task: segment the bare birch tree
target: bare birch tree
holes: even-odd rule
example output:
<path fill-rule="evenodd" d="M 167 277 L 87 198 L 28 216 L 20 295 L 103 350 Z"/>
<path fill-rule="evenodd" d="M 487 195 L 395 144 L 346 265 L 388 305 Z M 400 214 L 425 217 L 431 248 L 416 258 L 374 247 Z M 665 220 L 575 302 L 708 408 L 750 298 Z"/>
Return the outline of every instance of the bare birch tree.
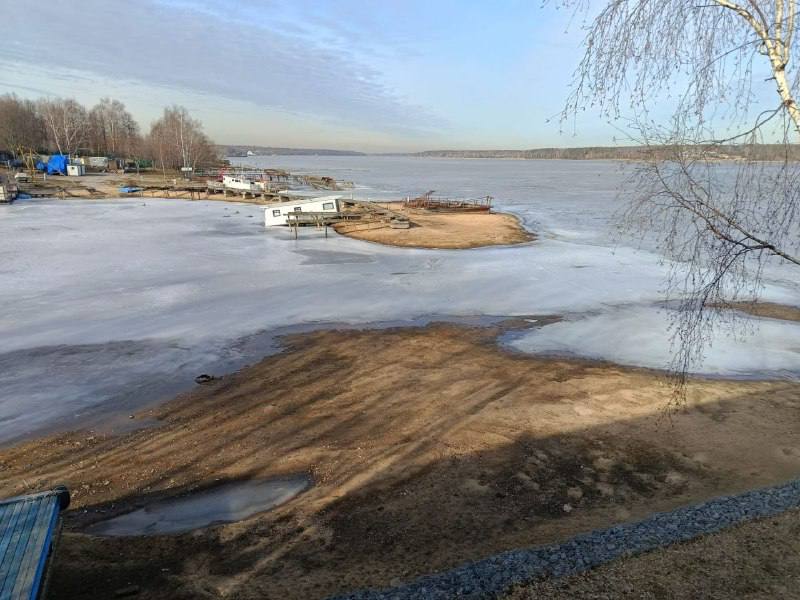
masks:
<path fill-rule="evenodd" d="M 190 116 L 186 108 L 179 106 L 173 106 L 165 109 L 162 117 L 151 125 L 148 143 L 154 159 L 161 167 L 164 172 L 168 169 L 179 169 L 183 167 L 195 168 L 213 162 L 215 157 L 211 142 L 204 133 L 200 122 Z"/>
<path fill-rule="evenodd" d="M 673 322 L 674 357 L 672 365 L 681 399 L 688 372 L 703 358 L 715 327 L 722 323 L 732 324 L 736 333 L 742 323 L 728 308 L 757 303 L 763 288 L 764 271 L 800 269 L 800 170 L 796 143 L 800 134 L 800 73 L 795 39 L 798 2 L 787 0 L 609 0 L 588 24 L 584 56 L 576 72 L 573 87 L 563 115 L 567 121 L 584 109 L 594 109 L 610 119 L 628 123 L 632 137 L 649 149 L 648 157 L 634 171 L 627 190 L 632 199 L 624 221 L 657 242 L 673 265 L 667 288 L 668 296 L 678 305 Z M 760 162 L 758 149 L 763 142 L 777 144 L 779 161 Z M 588 2 L 567 0 L 561 4 L 580 9 L 591 9 Z M 739 158 L 735 162 L 723 160 L 731 148 Z"/>
<path fill-rule="evenodd" d="M 86 142 L 89 126 L 88 114 L 86 108 L 73 99 L 40 99 L 37 104 L 38 111 L 45 124 L 48 136 L 53 148 L 60 154 L 68 154 L 75 153 Z"/>

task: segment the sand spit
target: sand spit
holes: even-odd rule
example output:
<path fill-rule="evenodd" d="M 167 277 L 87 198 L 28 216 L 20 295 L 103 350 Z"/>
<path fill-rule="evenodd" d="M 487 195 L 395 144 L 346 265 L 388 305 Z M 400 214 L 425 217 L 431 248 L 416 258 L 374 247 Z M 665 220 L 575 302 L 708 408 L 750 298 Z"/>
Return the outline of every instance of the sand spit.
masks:
<path fill-rule="evenodd" d="M 526 230 L 516 216 L 504 213 L 463 212 L 439 213 L 422 210 L 404 209 L 401 203 L 389 203 L 385 206 L 408 217 L 411 224 L 410 229 L 393 229 L 384 223 L 374 224 L 342 223 L 335 226 L 337 232 L 352 238 L 400 247 L 450 249 L 464 249 L 500 245 L 508 245 L 525 243 L 535 240 L 535 236 Z"/>

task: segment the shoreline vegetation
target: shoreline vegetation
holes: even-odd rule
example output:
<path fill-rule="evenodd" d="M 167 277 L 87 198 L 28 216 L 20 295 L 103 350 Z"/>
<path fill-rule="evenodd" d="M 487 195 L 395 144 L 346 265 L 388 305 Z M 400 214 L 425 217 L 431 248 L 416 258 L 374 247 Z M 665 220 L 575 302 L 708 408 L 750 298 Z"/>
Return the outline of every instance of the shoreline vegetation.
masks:
<path fill-rule="evenodd" d="M 92 598 L 135 586 L 149 598 L 215 597 L 246 592 L 249 597 L 318 598 L 366 587 L 384 587 L 509 549 L 559 541 L 583 532 L 721 495 L 784 481 L 800 473 L 800 460 L 793 434 L 800 383 L 785 381 L 693 380 L 686 405 L 665 424 L 662 409 L 670 393 L 661 373 L 602 362 L 522 355 L 505 350 L 497 341 L 507 333 L 551 322 L 554 317 L 534 315 L 483 327 L 436 323 L 423 327 L 312 332 L 284 337 L 284 350 L 236 372 L 219 376 L 168 402 L 133 415 L 147 427 L 115 436 L 91 430 L 44 435 L 0 450 L 0 488 L 7 497 L 65 482 L 73 492 L 73 509 L 67 513 L 64 539 L 54 565 L 53 586 L 71 598 Z M 233 481 L 299 474 L 310 474 L 315 485 L 292 501 L 243 521 L 170 536 L 108 538 L 85 535 L 88 525 L 163 500 Z"/>
<path fill-rule="evenodd" d="M 544 148 L 520 150 L 435 150 L 413 153 L 409 156 L 433 158 L 479 158 L 545 160 L 632 160 L 638 161 L 647 160 L 665 160 L 674 156 L 677 150 L 674 146 L 612 146 L 557 148 Z M 699 145 L 691 146 L 698 156 L 706 160 L 727 161 L 725 160 L 778 161 L 785 160 L 787 149 L 783 144 L 758 144 L 749 146 L 735 145 Z M 790 159 L 800 161 L 800 146 L 792 147 Z"/>

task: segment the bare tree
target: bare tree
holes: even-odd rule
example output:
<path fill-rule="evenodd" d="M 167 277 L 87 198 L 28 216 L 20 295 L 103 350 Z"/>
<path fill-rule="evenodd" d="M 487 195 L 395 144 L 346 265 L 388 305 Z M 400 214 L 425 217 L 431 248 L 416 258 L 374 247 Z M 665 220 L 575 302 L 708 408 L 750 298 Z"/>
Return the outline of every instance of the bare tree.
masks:
<path fill-rule="evenodd" d="M 37 104 L 37 109 L 44 122 L 52 148 L 61 154 L 68 154 L 75 153 L 85 143 L 89 130 L 88 114 L 85 107 L 73 99 L 40 99 Z"/>
<path fill-rule="evenodd" d="M 713 330 L 720 322 L 741 324 L 727 308 L 759 300 L 765 270 L 800 267 L 800 174 L 795 144 L 800 133 L 800 111 L 797 101 L 800 84 L 795 40 L 797 1 L 722 0 L 609 0 L 587 25 L 585 53 L 575 75 L 573 89 L 562 117 L 568 121 L 585 108 L 595 108 L 611 120 L 627 121 L 631 137 L 646 147 L 646 157 L 633 172 L 628 189 L 632 200 L 624 220 L 657 243 L 673 264 L 667 294 L 679 304 L 673 321 L 674 369 L 681 399 L 688 372 L 703 358 Z M 777 162 L 761 162 L 763 142 L 775 144 Z M 567 0 L 561 3 L 579 10 L 590 9 L 588 2 Z M 725 160 L 736 154 L 737 161 Z"/>
<path fill-rule="evenodd" d="M 152 124 L 148 142 L 154 160 L 159 163 L 163 171 L 185 167 L 193 168 L 214 162 L 215 156 L 211 142 L 203 132 L 201 123 L 190 116 L 186 108 L 177 105 L 165 109 L 161 118 Z"/>
<path fill-rule="evenodd" d="M 0 147 L 16 156 L 20 150 L 37 150 L 45 146 L 45 133 L 44 124 L 37 112 L 33 101 L 20 99 L 15 94 L 7 94 L 0 97 Z"/>
<path fill-rule="evenodd" d="M 138 144 L 139 132 L 138 125 L 121 101 L 109 98 L 104 98 L 89 111 L 90 135 L 89 145 L 95 153 L 108 154 L 115 156 L 128 156 Z"/>

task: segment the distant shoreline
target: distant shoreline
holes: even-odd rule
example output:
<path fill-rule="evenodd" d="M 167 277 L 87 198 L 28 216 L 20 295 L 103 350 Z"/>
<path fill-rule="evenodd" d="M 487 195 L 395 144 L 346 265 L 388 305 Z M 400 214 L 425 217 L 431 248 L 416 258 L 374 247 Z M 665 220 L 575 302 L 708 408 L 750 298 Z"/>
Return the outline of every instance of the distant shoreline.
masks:
<path fill-rule="evenodd" d="M 609 160 L 632 161 L 650 160 L 654 157 L 666 158 L 670 157 L 671 149 L 667 147 L 623 146 L 601 146 L 562 148 L 541 148 L 521 150 L 432 150 L 417 152 L 400 152 L 368 153 L 345 150 L 300 149 L 247 146 L 218 146 L 230 158 L 250 158 L 266 156 L 362 156 L 462 159 L 528 160 Z M 721 146 L 698 146 L 697 150 L 702 151 L 707 159 L 717 161 L 736 161 L 747 160 L 763 162 L 780 161 L 784 160 L 786 150 L 783 145 L 773 144 L 760 144 L 755 146 L 747 147 L 725 145 Z M 800 160 L 800 150 L 796 156 L 789 156 L 790 160 Z M 254 153 L 247 155 L 246 150 Z"/>

